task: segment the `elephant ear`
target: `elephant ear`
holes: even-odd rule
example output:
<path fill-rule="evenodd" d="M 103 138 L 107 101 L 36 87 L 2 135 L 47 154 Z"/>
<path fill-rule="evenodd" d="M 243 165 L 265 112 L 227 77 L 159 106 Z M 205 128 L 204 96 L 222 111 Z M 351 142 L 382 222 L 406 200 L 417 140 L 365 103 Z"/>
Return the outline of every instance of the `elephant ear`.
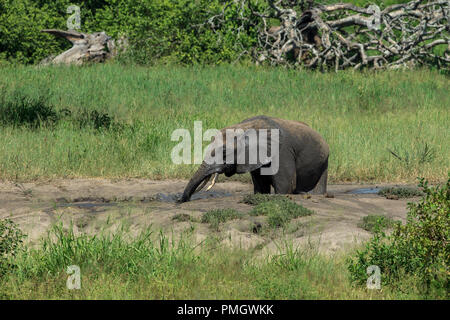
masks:
<path fill-rule="evenodd" d="M 226 160 L 234 151 L 234 160 L 236 164 L 236 173 L 245 173 L 253 171 L 272 162 L 276 156 L 276 161 L 278 161 L 279 140 L 279 133 L 277 129 L 273 130 L 259 129 L 260 130 L 248 129 L 238 133 L 237 132 L 235 140 L 234 149 L 228 152 L 228 148 L 225 148 L 226 152 Z"/>

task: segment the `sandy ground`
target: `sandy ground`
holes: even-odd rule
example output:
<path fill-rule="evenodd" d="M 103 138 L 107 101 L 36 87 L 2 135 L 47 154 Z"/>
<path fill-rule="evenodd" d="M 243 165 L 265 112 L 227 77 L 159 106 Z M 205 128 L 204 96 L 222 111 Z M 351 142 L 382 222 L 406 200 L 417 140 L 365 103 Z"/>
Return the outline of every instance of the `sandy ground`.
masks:
<path fill-rule="evenodd" d="M 199 243 L 211 236 L 229 245 L 273 251 L 279 246 L 281 239 L 288 239 L 296 245 L 317 246 L 320 251 L 331 253 L 352 247 L 369 238 L 371 234 L 357 226 L 362 217 L 371 214 L 384 214 L 397 220 L 406 220 L 407 202 L 418 199 L 389 200 L 376 194 L 354 194 L 348 193 L 361 188 L 373 188 L 375 185 L 329 185 L 328 190 L 334 197 L 330 198 L 320 195 L 307 196 L 303 195 L 292 195 L 292 200 L 316 212 L 311 216 L 297 218 L 287 229 L 264 232 L 257 230 L 254 226 L 264 223 L 265 218 L 248 216 L 222 224 L 218 230 L 211 229 L 210 225 L 199 222 L 203 213 L 214 208 L 233 208 L 245 213 L 251 210 L 251 206 L 240 202 L 245 194 L 252 193 L 252 185 L 238 182 L 221 182 L 216 184 L 213 192 L 201 193 L 198 198 L 187 203 L 179 204 L 173 201 L 188 182 L 183 180 L 156 181 L 139 179 L 121 180 L 95 179 L 73 179 L 19 184 L 11 182 L 0 182 L 0 218 L 12 218 L 28 236 L 28 244 L 36 246 L 52 224 L 60 221 L 67 226 L 72 223 L 76 233 L 96 234 L 107 229 L 114 230 L 120 225 L 125 227 L 132 234 L 136 234 L 149 225 L 156 231 L 163 230 L 172 235 L 188 233 Z M 189 221 L 180 221 L 172 218 L 183 214 Z"/>

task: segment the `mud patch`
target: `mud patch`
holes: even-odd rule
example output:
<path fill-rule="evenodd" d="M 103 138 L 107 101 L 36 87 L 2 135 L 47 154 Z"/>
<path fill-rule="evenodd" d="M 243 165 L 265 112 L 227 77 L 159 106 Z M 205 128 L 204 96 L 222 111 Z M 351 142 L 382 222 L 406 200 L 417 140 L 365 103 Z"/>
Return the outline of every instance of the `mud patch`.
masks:
<path fill-rule="evenodd" d="M 82 202 L 77 202 L 75 203 L 65 203 L 57 204 L 57 207 L 75 207 L 83 209 L 91 209 L 99 207 L 110 207 L 118 205 L 115 203 L 102 203 Z"/>
<path fill-rule="evenodd" d="M 379 189 L 389 185 L 329 185 L 328 190 L 334 197 L 319 195 L 289 195 L 293 201 L 315 212 L 312 216 L 297 218 L 285 229 L 268 234 L 263 229 L 264 218 L 249 216 L 252 206 L 242 202 L 244 196 L 253 193 L 253 185 L 234 181 L 218 182 L 212 190 L 193 195 L 192 200 L 183 204 L 177 203 L 188 181 L 182 180 L 170 180 L 156 181 L 140 179 L 117 180 L 101 179 L 61 179 L 48 182 L 33 182 L 23 183 L 23 188 L 18 188 L 14 183 L 0 182 L 0 219 L 9 218 L 16 222 L 28 236 L 28 244 L 37 246 L 41 237 L 46 236 L 48 230 L 55 223 L 60 221 L 69 228 L 73 224 L 79 232 L 94 235 L 103 230 L 112 232 L 124 224 L 132 237 L 149 226 L 156 231 L 161 230 L 175 238 L 187 230 L 193 234 L 195 241 L 201 242 L 209 237 L 222 239 L 223 243 L 264 251 L 276 251 L 278 242 L 287 236 L 294 245 L 308 245 L 313 241 L 322 251 L 332 252 L 353 246 L 371 237 L 370 233 L 358 227 L 362 217 L 369 215 L 383 215 L 398 220 L 405 220 L 408 199 L 395 201 L 389 200 L 376 194 Z M 242 218 L 223 222 L 215 229 L 200 221 L 204 213 L 214 209 L 233 209 L 242 214 Z M 30 190 L 25 195 L 23 190 Z"/>
<path fill-rule="evenodd" d="M 203 192 L 201 191 L 191 196 L 191 201 L 193 201 L 203 199 L 211 199 L 228 197 L 232 196 L 232 194 L 228 192 L 224 191 L 213 191 Z M 181 198 L 183 194 L 184 193 L 179 193 L 169 194 L 159 193 L 155 196 L 155 200 L 162 202 L 174 203 L 178 203 Z"/>

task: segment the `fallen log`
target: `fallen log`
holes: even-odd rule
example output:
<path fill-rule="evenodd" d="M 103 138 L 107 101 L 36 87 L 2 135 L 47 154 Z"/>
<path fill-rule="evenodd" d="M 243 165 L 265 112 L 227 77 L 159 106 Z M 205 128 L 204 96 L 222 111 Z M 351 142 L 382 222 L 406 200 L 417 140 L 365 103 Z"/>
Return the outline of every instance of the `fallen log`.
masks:
<path fill-rule="evenodd" d="M 52 64 L 63 64 L 70 65 L 68 64 L 80 65 L 87 62 L 102 62 L 115 56 L 119 51 L 114 40 L 104 32 L 96 32 L 91 34 L 79 32 L 72 30 L 65 31 L 53 29 L 45 29 L 40 31 L 43 32 L 48 33 L 55 36 L 65 38 L 73 44 L 72 48 L 54 57 L 50 57 L 43 60 L 41 64 L 45 65 Z"/>

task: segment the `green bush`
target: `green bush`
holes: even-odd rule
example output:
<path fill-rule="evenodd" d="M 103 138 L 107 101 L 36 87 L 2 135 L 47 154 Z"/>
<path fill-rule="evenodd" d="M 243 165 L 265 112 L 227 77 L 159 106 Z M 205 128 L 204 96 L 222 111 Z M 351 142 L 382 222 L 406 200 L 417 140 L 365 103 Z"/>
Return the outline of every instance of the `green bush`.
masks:
<path fill-rule="evenodd" d="M 0 220 L 0 276 L 4 275 L 9 270 L 14 267 L 13 259 L 16 255 L 20 249 L 23 242 L 25 236 L 15 223 L 9 219 Z"/>
<path fill-rule="evenodd" d="M 353 280 L 362 283 L 367 280 L 366 268 L 371 265 L 377 265 L 381 270 L 382 282 L 392 284 L 406 276 L 411 277 L 417 277 L 420 281 L 423 290 L 428 293 L 431 289 L 445 292 L 448 288 L 449 266 L 450 196 L 450 174 L 447 182 L 444 186 L 429 187 L 428 182 L 423 179 L 420 180 L 419 187 L 423 188 L 424 196 L 418 203 L 409 203 L 406 225 L 397 224 L 392 234 L 387 236 L 381 229 L 375 230 L 375 235 L 362 250 L 358 251 L 355 257 L 349 261 L 349 269 Z"/>

